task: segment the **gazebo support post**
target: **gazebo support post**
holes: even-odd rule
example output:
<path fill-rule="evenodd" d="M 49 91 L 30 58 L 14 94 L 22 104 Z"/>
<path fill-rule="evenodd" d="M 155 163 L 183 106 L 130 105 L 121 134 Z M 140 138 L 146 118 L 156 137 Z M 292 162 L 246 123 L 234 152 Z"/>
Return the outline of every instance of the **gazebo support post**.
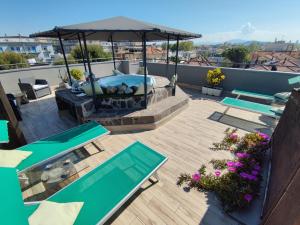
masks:
<path fill-rule="evenodd" d="M 144 74 L 144 96 L 145 106 L 145 110 L 147 107 L 147 99 L 148 101 L 147 96 L 147 65 L 146 48 L 146 34 L 144 31 L 143 36 L 143 58 Z"/>
<path fill-rule="evenodd" d="M 81 52 L 81 56 L 83 60 L 84 68 L 85 72 L 87 72 L 87 67 L 86 66 L 85 59 L 82 46 L 81 42 L 80 33 L 78 33 L 78 39 Z"/>
<path fill-rule="evenodd" d="M 96 102 L 96 97 L 95 93 L 94 80 L 91 67 L 89 55 L 86 42 L 86 38 L 85 33 L 81 33 L 83 34 L 83 39 L 85 51 L 85 57 L 87 60 L 89 76 L 90 81 L 92 89 L 93 99 L 93 100 L 95 107 L 95 108 L 97 112 L 97 107 L 98 109 Z"/>
<path fill-rule="evenodd" d="M 168 77 L 169 65 L 169 42 L 170 38 L 169 37 L 169 33 L 168 35 L 167 44 L 167 48 L 166 63 L 166 77 Z"/>
<path fill-rule="evenodd" d="M 111 47 L 112 55 L 113 59 L 114 69 L 115 71 L 116 69 L 115 57 L 114 48 L 113 38 L 111 34 Z"/>
<path fill-rule="evenodd" d="M 178 74 L 177 73 L 178 62 L 178 58 L 179 42 L 179 36 L 177 36 L 176 46 L 176 50 L 175 65 L 175 73 L 174 75 Z M 172 91 L 172 95 L 175 96 L 176 92 L 176 90 L 177 80 L 174 85 L 174 87 Z M 177 76 L 178 78 L 178 75 Z"/>
<path fill-rule="evenodd" d="M 68 76 L 70 85 L 72 85 L 72 81 L 70 73 L 69 67 L 66 56 L 64 49 L 63 44 L 60 33 L 58 30 L 57 33 L 59 39 L 61 50 L 62 51 L 65 64 L 67 71 Z"/>

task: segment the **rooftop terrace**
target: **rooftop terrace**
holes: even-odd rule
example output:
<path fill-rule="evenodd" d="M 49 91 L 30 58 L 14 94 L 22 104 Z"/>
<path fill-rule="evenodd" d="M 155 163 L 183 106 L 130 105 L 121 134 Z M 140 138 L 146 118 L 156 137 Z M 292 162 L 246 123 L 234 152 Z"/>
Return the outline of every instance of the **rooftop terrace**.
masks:
<path fill-rule="evenodd" d="M 221 151 L 215 152 L 208 149 L 213 142 L 220 141 L 224 136 L 223 131 L 230 126 L 239 127 L 250 131 L 257 130 L 271 134 L 273 129 L 269 127 L 273 120 L 257 114 L 235 109 L 230 109 L 226 116 L 220 121 L 216 121 L 218 113 L 222 113 L 226 108 L 219 103 L 219 98 L 203 96 L 198 90 L 183 89 L 190 98 L 189 107 L 164 125 L 154 130 L 142 132 L 121 132 L 109 135 L 102 139 L 95 142 L 96 145 L 90 144 L 84 147 L 88 152 L 95 153 L 81 161 L 87 166 L 78 173 L 80 177 L 133 142 L 139 140 L 157 151 L 166 155 L 169 159 L 158 172 L 161 181 L 157 183 L 146 182 L 142 187 L 112 218 L 108 223 L 117 224 L 202 224 L 210 225 L 235 224 L 257 224 L 258 222 L 262 198 L 255 202 L 254 207 L 248 214 L 243 213 L 228 215 L 224 213 L 218 201 L 214 195 L 195 191 L 186 192 L 181 188 L 176 186 L 177 177 L 183 172 L 192 173 L 203 163 L 207 164 L 212 159 L 230 158 L 230 153 Z M 23 118 L 21 126 L 28 142 L 32 142 L 60 132 L 77 125 L 75 121 L 66 115 L 59 115 L 53 94 L 34 101 L 21 107 Z M 24 198 L 39 192 L 37 187 L 23 193 Z M 98 148 L 106 150 L 99 153 Z M 246 133 L 241 128 L 240 133 Z"/>

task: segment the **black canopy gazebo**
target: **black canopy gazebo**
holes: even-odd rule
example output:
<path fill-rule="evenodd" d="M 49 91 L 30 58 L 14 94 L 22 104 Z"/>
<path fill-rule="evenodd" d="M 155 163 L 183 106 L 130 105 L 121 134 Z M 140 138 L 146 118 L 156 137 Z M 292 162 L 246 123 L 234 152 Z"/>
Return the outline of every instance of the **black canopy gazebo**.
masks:
<path fill-rule="evenodd" d="M 92 74 L 92 70 L 89 56 L 87 48 L 86 40 L 95 40 L 111 42 L 114 67 L 115 70 L 116 68 L 113 42 L 131 41 L 132 42 L 142 42 L 143 46 L 144 83 L 144 89 L 145 107 L 147 107 L 147 70 L 146 41 L 163 41 L 167 40 L 167 60 L 166 69 L 168 73 L 169 57 L 169 41 L 176 41 L 176 56 L 175 69 L 174 73 L 177 74 L 178 51 L 179 41 L 181 40 L 185 40 L 202 37 L 201 35 L 159 25 L 144 22 L 120 16 L 97 21 L 65 26 L 55 27 L 54 29 L 42 32 L 32 34 L 30 37 L 41 37 L 58 38 L 59 40 L 65 63 L 70 82 L 71 82 L 71 78 L 68 64 L 62 40 L 78 40 L 80 47 L 85 71 L 88 71 L 93 93 L 93 99 L 96 107 L 96 100 L 94 82 Z M 175 94 L 176 83 L 172 94 Z M 83 47 L 81 43 L 83 40 Z"/>

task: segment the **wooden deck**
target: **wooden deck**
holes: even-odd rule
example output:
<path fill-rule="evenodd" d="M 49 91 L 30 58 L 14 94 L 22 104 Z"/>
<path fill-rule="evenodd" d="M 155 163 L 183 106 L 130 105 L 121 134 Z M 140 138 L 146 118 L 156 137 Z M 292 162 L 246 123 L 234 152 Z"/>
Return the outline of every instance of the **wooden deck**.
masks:
<path fill-rule="evenodd" d="M 168 156 L 169 160 L 158 172 L 161 181 L 153 185 L 149 182 L 145 183 L 142 189 L 123 207 L 118 212 L 108 223 L 117 224 L 190 224 L 218 225 L 239 224 L 238 222 L 222 212 L 221 207 L 213 194 L 201 193 L 193 190 L 187 193 L 183 189 L 176 186 L 176 179 L 181 172 L 195 172 L 203 163 L 207 164 L 212 158 L 231 158 L 227 152 L 212 152 L 208 148 L 212 143 L 221 139 L 225 130 L 231 122 L 238 125 L 251 124 L 245 120 L 257 122 L 253 124 L 264 131 L 271 131 L 258 124 L 265 124 L 271 121 L 257 114 L 230 108 L 228 114 L 236 117 L 226 117 L 223 122 L 218 122 L 213 119 L 218 113 L 224 111 L 225 107 L 219 104 L 217 98 L 207 98 L 196 91 L 185 90 L 190 96 L 189 107 L 171 120 L 158 129 L 144 132 L 111 134 L 95 143 L 105 147 L 105 151 L 93 155 L 84 161 L 90 166 L 80 173 L 84 174 L 134 141 L 138 140 L 148 145 L 152 148 Z M 24 122 L 22 124 L 25 136 L 29 142 L 57 133 L 76 125 L 72 120 L 58 115 L 54 96 L 49 96 L 22 106 Z M 85 147 L 91 150 L 95 147 L 91 144 Z M 241 130 L 238 132 L 246 132 Z"/>

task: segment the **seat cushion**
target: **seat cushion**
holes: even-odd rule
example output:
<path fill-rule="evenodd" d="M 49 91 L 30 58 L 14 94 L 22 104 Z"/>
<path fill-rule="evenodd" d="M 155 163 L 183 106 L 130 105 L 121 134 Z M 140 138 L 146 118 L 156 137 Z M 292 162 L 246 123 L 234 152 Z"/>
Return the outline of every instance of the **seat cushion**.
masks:
<path fill-rule="evenodd" d="M 282 100 L 287 101 L 291 94 L 291 92 L 279 92 L 281 93 L 277 93 L 273 96 L 276 98 L 278 98 Z"/>
<path fill-rule="evenodd" d="M 35 85 L 34 83 L 33 88 L 35 91 L 40 90 L 46 88 L 48 88 L 48 85 L 36 84 Z"/>
<path fill-rule="evenodd" d="M 85 93 L 86 94 L 89 96 L 92 96 L 93 95 L 91 83 L 86 83 L 82 85 L 81 88 Z M 103 94 L 103 90 L 102 89 L 97 81 L 94 81 L 95 94 L 98 95 L 99 95 Z"/>
<path fill-rule="evenodd" d="M 33 85 L 35 84 L 35 78 L 33 77 L 29 77 L 27 78 L 21 78 L 19 79 L 21 83 L 25 83 Z"/>
<path fill-rule="evenodd" d="M 0 167 L 9 167 L 14 168 L 18 165 L 25 159 L 33 153 L 29 151 L 11 150 L 0 150 Z"/>
<path fill-rule="evenodd" d="M 43 201 L 39 206 L 33 213 L 29 218 L 29 224 L 32 225 L 73 225 L 84 203 L 82 202 L 57 203 L 55 202 L 47 201 Z"/>

